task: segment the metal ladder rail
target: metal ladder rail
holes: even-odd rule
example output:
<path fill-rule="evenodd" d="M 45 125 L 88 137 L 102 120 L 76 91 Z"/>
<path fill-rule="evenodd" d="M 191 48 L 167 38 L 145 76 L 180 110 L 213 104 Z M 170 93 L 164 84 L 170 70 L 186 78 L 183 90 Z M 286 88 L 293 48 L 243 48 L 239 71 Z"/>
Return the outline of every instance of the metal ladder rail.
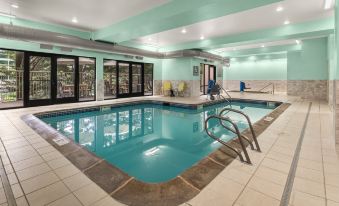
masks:
<path fill-rule="evenodd" d="M 205 121 L 205 130 L 208 135 L 213 139 L 217 141 L 228 148 L 235 152 L 239 157 L 241 162 L 246 162 L 249 164 L 252 164 L 249 156 L 243 141 L 242 137 L 238 128 L 236 124 L 231 121 L 228 117 L 224 117 L 215 115 L 210 115 Z M 241 153 L 241 151 L 239 151 L 236 149 L 230 146 L 225 142 L 211 133 L 208 129 L 208 121 L 211 119 L 216 119 L 226 121 L 230 123 L 231 123 L 234 128 L 239 140 L 239 142 L 244 153 L 246 160 L 246 161 L 244 159 Z M 226 127 L 225 129 L 227 129 Z"/>
<path fill-rule="evenodd" d="M 240 134 L 249 144 L 252 150 L 256 150 L 255 149 L 251 140 L 246 136 L 240 133 Z M 237 134 L 235 130 L 231 128 L 226 125 L 225 125 L 223 121 L 219 119 L 220 124 L 225 128 L 229 130 L 235 134 Z"/>
<path fill-rule="evenodd" d="M 275 90 L 275 88 L 274 83 L 269 83 L 269 84 L 265 86 L 259 90 L 257 91 L 261 92 L 268 87 L 272 85 L 272 94 L 274 94 Z"/>
<path fill-rule="evenodd" d="M 219 115 L 222 117 L 224 112 L 229 111 L 237 113 L 243 115 L 246 119 L 249 125 L 250 131 L 251 129 L 252 137 L 252 138 L 256 146 L 258 152 L 262 152 L 261 151 L 259 144 L 257 140 L 257 136 L 256 136 L 254 131 L 253 126 L 250 119 L 248 115 L 241 111 L 235 109 L 229 108 L 224 108 L 224 109 L 220 111 Z"/>

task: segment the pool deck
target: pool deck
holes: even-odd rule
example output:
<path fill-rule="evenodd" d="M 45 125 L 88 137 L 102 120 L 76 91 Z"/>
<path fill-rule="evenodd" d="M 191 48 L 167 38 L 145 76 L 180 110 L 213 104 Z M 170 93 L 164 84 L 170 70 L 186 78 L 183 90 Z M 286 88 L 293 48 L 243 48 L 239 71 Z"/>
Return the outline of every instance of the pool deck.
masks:
<path fill-rule="evenodd" d="M 209 184 L 196 197 L 182 205 L 238 205 L 280 205 L 281 201 L 287 205 L 318 205 L 339 205 L 339 159 L 335 147 L 334 138 L 332 132 L 332 116 L 329 106 L 325 102 L 302 100 L 296 97 L 289 97 L 283 94 L 272 95 L 264 94 L 247 94 L 232 93 L 232 97 L 237 98 L 277 101 L 285 101 L 292 104 L 289 108 L 259 136 L 259 142 L 263 153 L 257 153 L 248 149 L 253 165 L 243 164 L 236 160 L 229 165 Z M 65 109 L 118 103 L 131 101 L 131 98 L 96 102 L 92 102 L 68 104 L 0 111 L 0 152 L 5 171 L 13 192 L 17 205 L 98 205 L 106 206 L 113 205 L 122 205 L 93 182 L 44 139 L 37 134 L 20 118 L 24 115 L 59 109 Z M 205 98 L 142 97 L 133 99 L 150 99 L 190 104 L 205 102 Z M 4 188 L 7 184 L 5 178 L 0 187 L 0 206 L 7 205 L 6 197 Z M 290 195 L 290 201 L 286 203 L 286 196 Z M 305 121 L 307 126 L 303 131 Z M 304 140 L 300 146 L 300 139 Z M 296 168 L 295 174 L 292 169 Z"/>

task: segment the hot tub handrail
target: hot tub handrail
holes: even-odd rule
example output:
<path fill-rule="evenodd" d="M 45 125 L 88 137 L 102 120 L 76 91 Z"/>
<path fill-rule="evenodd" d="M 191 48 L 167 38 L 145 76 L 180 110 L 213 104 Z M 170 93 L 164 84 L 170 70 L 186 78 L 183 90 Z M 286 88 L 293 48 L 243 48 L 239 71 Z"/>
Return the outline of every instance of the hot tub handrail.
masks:
<path fill-rule="evenodd" d="M 239 142 L 244 153 L 246 159 L 246 163 L 251 164 L 251 161 L 245 146 L 242 137 L 238 128 L 236 124 L 231 121 L 228 117 L 224 117 L 215 115 L 210 115 L 205 121 L 205 130 L 208 135 L 213 139 L 217 141 L 228 148 L 235 152 L 239 157 L 241 162 L 245 162 L 241 152 L 227 144 L 227 143 L 214 135 L 208 130 L 208 121 L 212 119 L 216 119 L 226 121 L 230 123 L 234 128 L 239 140 Z M 226 127 L 223 128 L 227 129 Z"/>
<path fill-rule="evenodd" d="M 243 115 L 246 119 L 249 125 L 250 130 L 252 134 L 252 138 L 255 143 L 256 147 L 258 152 L 262 152 L 261 151 L 259 144 L 257 140 L 257 137 L 254 131 L 254 129 L 250 119 L 248 115 L 243 112 L 242 111 L 231 108 L 225 108 L 221 110 L 219 114 L 221 116 L 223 116 L 223 113 L 227 111 L 230 112 L 230 111 L 236 113 Z"/>

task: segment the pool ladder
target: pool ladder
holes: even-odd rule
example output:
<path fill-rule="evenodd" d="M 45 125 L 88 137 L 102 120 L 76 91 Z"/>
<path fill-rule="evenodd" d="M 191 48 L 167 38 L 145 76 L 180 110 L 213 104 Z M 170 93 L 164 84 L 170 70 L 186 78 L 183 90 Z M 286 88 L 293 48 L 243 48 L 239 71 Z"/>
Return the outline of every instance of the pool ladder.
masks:
<path fill-rule="evenodd" d="M 259 152 L 261 152 L 261 150 L 250 119 L 248 115 L 247 115 L 241 111 L 235 109 L 229 108 L 225 108 L 220 111 L 219 115 L 212 115 L 208 117 L 205 121 L 205 130 L 208 135 L 213 139 L 231 150 L 236 153 L 239 157 L 241 162 L 245 162 L 251 165 L 251 161 L 245 146 L 245 141 L 248 142 L 252 150 L 256 150 Z M 226 142 L 215 136 L 208 128 L 208 121 L 212 119 L 218 119 L 220 124 L 226 129 L 237 135 L 239 143 L 244 154 L 245 158 L 245 160 L 241 152 L 241 150 L 239 150 L 231 146 Z M 250 130 L 252 135 L 252 139 L 255 144 L 256 149 L 255 149 L 253 144 L 251 140 L 247 137 L 245 135 L 241 134 L 238 127 L 228 116 L 224 116 L 225 111 L 226 113 L 232 112 L 237 113 L 245 117 L 249 125 Z M 229 127 L 224 123 L 226 122 L 230 123 L 233 128 Z"/>

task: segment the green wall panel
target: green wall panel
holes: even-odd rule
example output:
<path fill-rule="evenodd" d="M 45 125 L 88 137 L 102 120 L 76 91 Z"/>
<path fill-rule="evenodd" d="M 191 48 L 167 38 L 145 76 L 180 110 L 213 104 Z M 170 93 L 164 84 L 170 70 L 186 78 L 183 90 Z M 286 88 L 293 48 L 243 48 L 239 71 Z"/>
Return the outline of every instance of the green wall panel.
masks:
<path fill-rule="evenodd" d="M 252 60 L 237 62 L 231 62 L 231 66 L 228 68 L 224 68 L 224 76 L 223 74 L 225 80 L 286 80 L 287 76 L 287 58 L 282 58 L 284 59 L 262 60 L 256 61 Z"/>
<path fill-rule="evenodd" d="M 323 38 L 303 40 L 302 45 L 302 49 L 299 53 L 298 51 L 288 52 L 288 79 L 293 80 L 324 80 L 328 79 L 328 57 L 327 38 Z"/>

